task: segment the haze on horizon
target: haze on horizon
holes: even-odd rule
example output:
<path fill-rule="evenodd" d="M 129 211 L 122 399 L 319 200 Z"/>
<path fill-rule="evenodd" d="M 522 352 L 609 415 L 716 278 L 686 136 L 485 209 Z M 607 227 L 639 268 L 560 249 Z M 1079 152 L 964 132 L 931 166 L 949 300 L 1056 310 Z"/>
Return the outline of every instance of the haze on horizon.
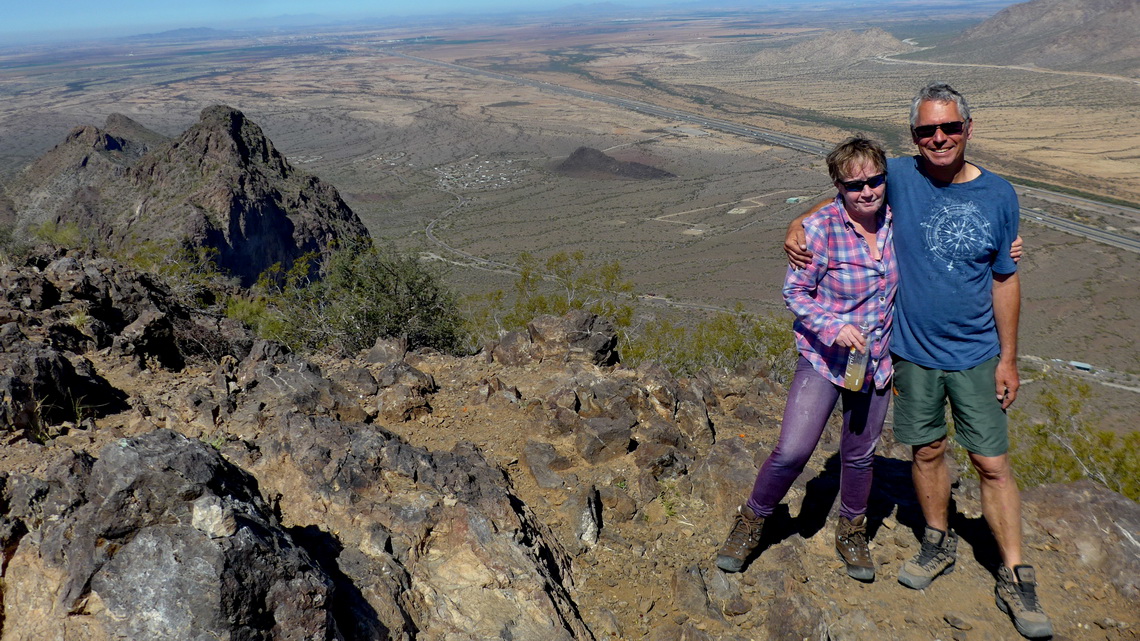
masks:
<path fill-rule="evenodd" d="M 376 3 L 365 0 L 252 0 L 238 4 L 228 0 L 200 0 L 194 3 L 163 3 L 150 0 L 108 0 L 102 3 L 92 3 L 81 0 L 56 0 L 42 3 L 14 3 L 7 7 L 0 25 L 0 46 L 16 46 L 28 43 L 78 38 L 86 40 L 133 35 L 185 28 L 254 29 L 263 20 L 266 27 L 316 25 L 348 20 L 513 13 L 533 13 L 562 10 L 581 11 L 594 6 L 636 10 L 651 8 L 683 11 L 725 9 L 746 10 L 796 9 L 825 11 L 837 8 L 849 9 L 861 6 L 882 8 L 884 2 L 821 0 L 800 3 L 793 0 L 730 0 L 716 4 L 654 0 L 621 0 L 600 2 L 565 0 L 421 0 L 413 4 L 388 0 Z M 1015 2 L 998 0 L 968 0 L 957 5 L 956 10 L 968 5 L 989 5 L 995 10 Z"/>
<path fill-rule="evenodd" d="M 193 3 L 164 3 L 147 0 L 111 0 L 96 4 L 80 0 L 58 0 L 47 3 L 18 3 L 8 8 L 0 25 L 0 43 L 62 36 L 66 32 L 85 32 L 91 37 L 108 37 L 182 28 L 209 28 L 256 27 L 256 20 L 296 22 L 307 18 L 316 22 L 389 17 L 427 16 L 551 10 L 573 5 L 573 0 L 422 0 L 412 3 L 383 0 L 379 2 L 364 0 L 252 0 L 238 4 L 228 0 L 203 0 Z M 662 3 L 649 0 L 622 0 L 622 6 L 640 7 Z"/>

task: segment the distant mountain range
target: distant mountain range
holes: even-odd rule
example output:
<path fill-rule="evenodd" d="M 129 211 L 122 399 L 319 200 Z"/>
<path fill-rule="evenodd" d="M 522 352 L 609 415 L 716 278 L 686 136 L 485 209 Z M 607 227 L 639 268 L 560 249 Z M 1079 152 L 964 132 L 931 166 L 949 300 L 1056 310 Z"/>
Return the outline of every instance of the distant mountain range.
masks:
<path fill-rule="evenodd" d="M 103 127 L 85 126 L 75 128 L 65 140 L 29 166 L 7 190 L 7 202 L 0 205 L 0 224 L 10 223 L 19 231 L 42 223 L 73 224 L 90 240 L 114 250 L 147 241 L 173 240 L 181 244 L 216 248 L 218 265 L 248 284 L 278 261 L 288 268 L 298 256 L 311 251 L 326 251 L 339 238 L 369 235 L 365 227 L 332 186 L 293 168 L 257 125 L 234 109 L 219 104 L 202 110 L 200 120 L 175 139 L 168 139 L 121 114 L 110 115 Z"/>
<path fill-rule="evenodd" d="M 924 59 L 956 62 L 1013 65 L 1030 65 L 1059 70 L 1080 70 L 1140 78 L 1140 0 L 1032 0 L 1027 2 L 1010 6 L 946 44 L 916 55 Z"/>

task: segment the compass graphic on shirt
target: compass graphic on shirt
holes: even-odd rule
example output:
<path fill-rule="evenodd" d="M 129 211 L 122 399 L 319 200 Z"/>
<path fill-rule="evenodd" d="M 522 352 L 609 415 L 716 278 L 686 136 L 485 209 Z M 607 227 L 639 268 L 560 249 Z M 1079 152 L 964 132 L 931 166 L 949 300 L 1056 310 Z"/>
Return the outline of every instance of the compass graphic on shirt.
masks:
<path fill-rule="evenodd" d="M 971 261 L 983 252 L 990 237 L 990 223 L 982 216 L 977 207 L 971 202 L 944 202 L 936 206 L 937 210 L 929 219 L 921 224 L 925 229 L 925 243 L 936 258 L 946 263 L 947 271 L 954 271 L 955 265 Z"/>

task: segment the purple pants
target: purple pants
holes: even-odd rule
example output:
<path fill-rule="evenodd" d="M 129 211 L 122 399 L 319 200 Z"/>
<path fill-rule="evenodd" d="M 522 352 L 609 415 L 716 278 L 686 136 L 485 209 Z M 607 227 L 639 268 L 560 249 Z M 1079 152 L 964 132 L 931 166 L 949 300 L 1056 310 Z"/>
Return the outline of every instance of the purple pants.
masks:
<path fill-rule="evenodd" d="M 842 465 L 840 478 L 841 516 L 852 519 L 866 512 L 872 477 L 873 455 L 880 437 L 890 398 L 890 387 L 864 392 L 853 392 L 831 383 L 814 370 L 809 362 L 801 356 L 790 388 L 778 444 L 760 469 L 747 505 L 758 516 L 769 517 L 803 470 L 820 439 L 830 414 L 840 396 L 843 400 L 843 422 L 840 447 Z"/>

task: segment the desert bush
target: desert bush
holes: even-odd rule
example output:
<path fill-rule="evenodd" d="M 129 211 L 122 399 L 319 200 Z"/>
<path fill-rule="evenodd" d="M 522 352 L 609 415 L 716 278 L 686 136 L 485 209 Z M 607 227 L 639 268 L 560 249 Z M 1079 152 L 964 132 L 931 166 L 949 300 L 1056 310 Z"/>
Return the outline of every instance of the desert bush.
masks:
<path fill-rule="evenodd" d="M 178 299 L 192 305 L 203 307 L 214 304 L 223 290 L 236 284 L 236 280 L 222 273 L 214 261 L 219 251 L 215 248 L 185 245 L 173 239 L 128 242 L 125 247 L 112 253 L 115 259 L 133 268 L 159 277 Z"/>
<path fill-rule="evenodd" d="M 29 248 L 26 244 L 17 239 L 15 232 L 14 226 L 8 225 L 0 225 L 0 264 L 10 264 L 16 262 L 26 254 Z"/>
<path fill-rule="evenodd" d="M 455 297 L 438 276 L 415 257 L 375 246 L 369 238 L 344 241 L 322 261 L 312 252 L 299 259 L 287 270 L 278 264 L 266 272 L 248 295 L 231 298 L 227 304 L 227 314 L 247 322 L 262 336 L 280 340 L 296 350 L 307 351 L 330 348 L 343 354 L 350 354 L 372 345 L 378 337 L 407 336 L 409 347 L 429 347 L 448 352 L 459 351 L 464 345 L 464 322 Z"/>
<path fill-rule="evenodd" d="M 1140 432 L 1132 431 L 1123 436 L 1104 430 L 1096 430 L 1088 414 L 1089 384 L 1069 377 L 1050 375 L 1043 379 L 1044 389 L 1037 400 L 1044 417 L 1032 420 L 1022 411 L 1010 412 L 1011 458 L 1019 480 L 1026 487 L 1055 482 L 1069 482 L 1084 478 L 1089 478 L 1134 500 L 1140 501 Z"/>
<path fill-rule="evenodd" d="M 770 369 L 769 378 L 777 382 L 786 383 L 794 372 L 796 356 L 790 320 L 773 315 L 756 315 L 745 312 L 739 305 L 733 312 L 721 312 L 691 325 L 678 324 L 665 319 L 656 318 L 629 335 L 622 355 L 624 361 L 634 366 L 644 361 L 657 361 L 678 375 L 691 375 L 706 365 L 732 368 L 750 359 L 759 359 L 767 363 Z"/>
<path fill-rule="evenodd" d="M 477 341 L 498 337 L 508 331 L 523 329 L 536 316 L 547 314 L 560 316 L 574 309 L 582 309 L 607 318 L 621 331 L 629 327 L 634 313 L 636 300 L 632 283 L 623 279 L 623 273 L 619 261 L 594 266 L 586 261 L 582 251 L 572 253 L 558 252 L 542 262 L 529 253 L 522 253 L 517 262 L 518 276 L 513 287 L 513 298 L 501 290 L 487 294 L 468 297 L 464 302 L 469 324 L 469 334 Z"/>
<path fill-rule="evenodd" d="M 573 309 L 583 309 L 611 319 L 618 331 L 620 352 L 623 362 L 633 366 L 646 361 L 657 361 L 678 375 L 690 375 L 707 365 L 733 367 L 749 359 L 760 358 L 769 364 L 773 380 L 786 383 L 794 370 L 795 356 L 790 319 L 771 316 L 760 316 L 744 312 L 739 306 L 732 312 L 722 312 L 705 319 L 680 323 L 653 314 L 649 320 L 634 324 L 635 313 L 640 312 L 632 283 L 623 279 L 622 267 L 617 261 L 596 265 L 587 262 L 582 252 L 568 253 L 561 252 L 541 262 L 530 254 L 520 255 L 513 299 L 502 291 L 466 299 L 472 336 L 485 338 L 497 336 L 506 331 L 521 329 L 534 317 L 541 314 L 561 315 Z"/>
<path fill-rule="evenodd" d="M 77 249 L 85 246 L 89 243 L 84 237 L 77 223 L 60 223 L 53 221 L 46 221 L 40 224 L 29 226 L 27 231 L 31 237 L 41 242 L 57 247 L 68 249 Z"/>

